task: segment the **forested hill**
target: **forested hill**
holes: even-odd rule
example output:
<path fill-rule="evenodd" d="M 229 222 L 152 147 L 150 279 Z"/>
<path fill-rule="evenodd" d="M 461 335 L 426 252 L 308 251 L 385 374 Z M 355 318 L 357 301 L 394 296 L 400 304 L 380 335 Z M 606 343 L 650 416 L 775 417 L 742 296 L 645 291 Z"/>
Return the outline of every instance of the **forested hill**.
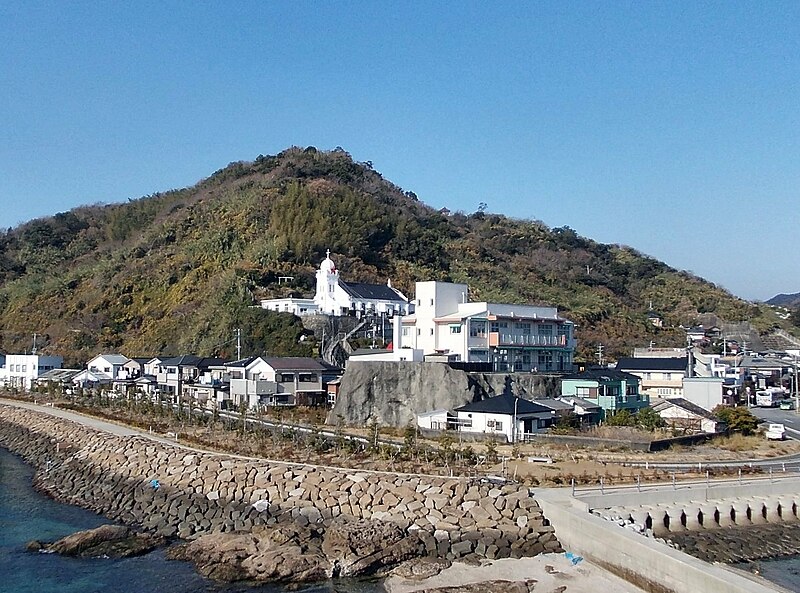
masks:
<path fill-rule="evenodd" d="M 241 326 L 245 337 L 245 354 L 308 354 L 313 350 L 313 339 L 299 340 L 303 328 L 291 316 L 268 313 L 253 306 L 257 297 L 314 294 L 314 269 L 329 247 L 345 280 L 385 282 L 387 277 L 410 297 L 414 281 L 435 279 L 469 283 L 473 299 L 555 305 L 578 324 L 578 338 L 585 357 L 602 342 L 610 356 L 627 354 L 631 348 L 653 342 L 659 346 L 684 345 L 684 334 L 670 327 L 694 323 L 700 313 L 714 312 L 725 321 L 751 320 L 765 330 L 777 321 L 768 310 L 738 299 L 719 287 L 623 246 L 599 244 L 566 227 L 553 229 L 535 220 L 517 220 L 480 211 L 471 213 L 436 211 L 382 177 L 369 163 L 357 163 L 342 149 L 327 152 L 293 147 L 275 156 L 259 156 L 255 161 L 233 163 L 192 187 L 148 196 L 122 204 L 86 206 L 11 228 L 0 237 L 0 352 L 28 351 L 35 332 L 41 352 L 62 353 L 74 365 L 99 352 L 119 351 L 130 356 L 183 353 L 233 355 L 232 330 Z M 646 321 L 649 304 L 665 318 L 665 329 L 658 330 Z M 278 276 L 293 276 L 291 283 L 279 283 Z"/>

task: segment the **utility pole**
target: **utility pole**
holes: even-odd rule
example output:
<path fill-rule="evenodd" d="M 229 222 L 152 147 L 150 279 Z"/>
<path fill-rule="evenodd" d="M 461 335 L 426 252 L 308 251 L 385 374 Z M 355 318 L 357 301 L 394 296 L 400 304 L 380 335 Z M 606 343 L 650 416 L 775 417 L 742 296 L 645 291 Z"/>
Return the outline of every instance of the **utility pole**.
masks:
<path fill-rule="evenodd" d="M 604 348 L 603 343 L 599 344 L 597 350 L 598 362 L 599 366 L 603 366 L 603 352 Z"/>
<path fill-rule="evenodd" d="M 237 360 L 241 360 L 241 332 L 242 330 L 237 328 L 235 331 L 236 335 L 237 345 L 236 344 L 237 352 Z"/>
<path fill-rule="evenodd" d="M 800 386 L 798 379 L 798 359 L 797 355 L 793 356 L 794 360 L 794 385 L 795 407 L 795 414 L 800 413 L 798 409 L 800 406 L 800 394 L 798 393 L 798 389 Z"/>
<path fill-rule="evenodd" d="M 31 353 L 34 355 L 38 354 L 37 353 L 37 333 L 33 333 L 33 345 Z"/>

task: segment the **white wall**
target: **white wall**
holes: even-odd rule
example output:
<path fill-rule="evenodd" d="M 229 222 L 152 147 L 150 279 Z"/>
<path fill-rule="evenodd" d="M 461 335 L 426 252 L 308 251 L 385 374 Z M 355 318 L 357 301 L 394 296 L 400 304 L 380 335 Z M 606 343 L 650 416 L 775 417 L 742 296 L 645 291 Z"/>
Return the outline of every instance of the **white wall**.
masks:
<path fill-rule="evenodd" d="M 699 377 L 683 378 L 683 398 L 709 411 L 715 407 L 722 404 L 723 388 L 723 378 Z"/>
<path fill-rule="evenodd" d="M 504 435 L 508 443 L 512 441 L 512 427 L 513 421 L 512 417 L 502 414 L 493 414 L 478 412 L 457 412 L 457 417 L 459 421 L 459 430 L 471 433 L 483 433 L 499 435 Z M 472 427 L 464 426 L 462 421 L 472 419 Z M 496 423 L 501 423 L 501 429 L 497 430 Z M 494 422 L 495 426 L 491 428 L 488 425 Z"/>

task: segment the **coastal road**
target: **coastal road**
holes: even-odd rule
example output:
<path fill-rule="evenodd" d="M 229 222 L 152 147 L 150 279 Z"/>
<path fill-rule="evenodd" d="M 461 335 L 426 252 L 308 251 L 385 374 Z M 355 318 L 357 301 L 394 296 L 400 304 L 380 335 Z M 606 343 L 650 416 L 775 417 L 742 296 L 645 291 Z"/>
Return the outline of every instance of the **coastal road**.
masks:
<path fill-rule="evenodd" d="M 750 411 L 760 419 L 770 423 L 779 423 L 784 424 L 787 433 L 787 437 L 800 440 L 800 416 L 793 410 L 782 410 L 779 408 L 765 408 L 753 407 Z"/>

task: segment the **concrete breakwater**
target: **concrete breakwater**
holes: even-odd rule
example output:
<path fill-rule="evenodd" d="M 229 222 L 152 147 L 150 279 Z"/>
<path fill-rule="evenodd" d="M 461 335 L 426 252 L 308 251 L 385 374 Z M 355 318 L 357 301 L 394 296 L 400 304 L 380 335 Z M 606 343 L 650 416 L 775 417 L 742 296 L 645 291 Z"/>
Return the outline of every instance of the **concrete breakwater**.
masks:
<path fill-rule="evenodd" d="M 36 486 L 60 500 L 94 510 L 110 518 L 157 534 L 190 540 L 232 532 L 260 532 L 269 527 L 291 526 L 313 534 L 346 520 L 396 526 L 408 540 L 416 542 L 415 553 L 451 559 L 522 557 L 561 549 L 553 529 L 526 488 L 474 480 L 372 472 L 265 461 L 190 450 L 139 436 L 117 436 L 38 412 L 0 405 L 0 445 L 20 455 L 37 470 Z"/>
<path fill-rule="evenodd" d="M 732 499 L 678 502 L 656 505 L 644 505 L 633 507 L 612 506 L 607 508 L 593 509 L 593 513 L 603 518 L 638 531 L 662 538 L 689 531 L 693 531 L 774 524 L 794 523 L 799 521 L 800 494 L 796 493 L 768 496 L 743 496 Z"/>

